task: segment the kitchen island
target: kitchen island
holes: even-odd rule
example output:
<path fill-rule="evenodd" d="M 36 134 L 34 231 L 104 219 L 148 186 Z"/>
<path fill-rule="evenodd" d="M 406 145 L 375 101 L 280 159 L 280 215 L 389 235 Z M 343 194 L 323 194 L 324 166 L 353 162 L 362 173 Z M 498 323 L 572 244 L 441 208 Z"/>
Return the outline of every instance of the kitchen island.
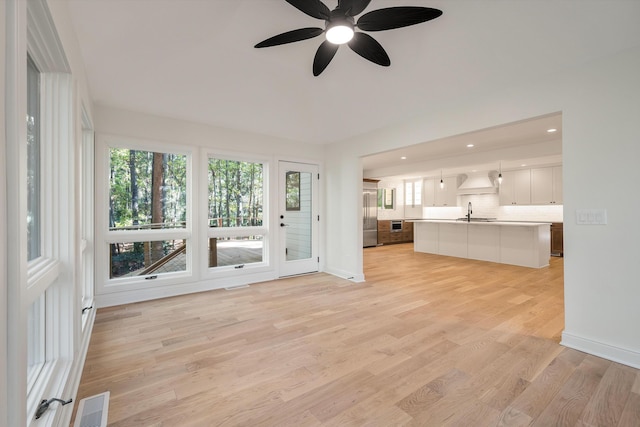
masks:
<path fill-rule="evenodd" d="M 549 265 L 550 249 L 550 223 L 540 222 L 519 222 L 503 221 L 471 222 L 456 220 L 406 220 L 414 223 L 414 251 L 420 252 L 501 263 L 534 268 L 541 268 Z"/>

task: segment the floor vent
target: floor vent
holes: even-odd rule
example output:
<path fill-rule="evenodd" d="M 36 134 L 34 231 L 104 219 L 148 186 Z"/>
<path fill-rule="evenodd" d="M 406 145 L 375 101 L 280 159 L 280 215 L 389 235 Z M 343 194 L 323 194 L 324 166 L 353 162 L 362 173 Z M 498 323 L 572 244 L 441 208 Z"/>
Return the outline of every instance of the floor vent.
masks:
<path fill-rule="evenodd" d="M 110 392 L 107 392 L 82 399 L 79 403 L 75 421 L 74 427 L 106 427 L 107 425 L 108 408 Z"/>
<path fill-rule="evenodd" d="M 228 291 L 233 290 L 241 289 L 245 288 L 249 288 L 251 286 L 247 284 L 248 285 L 242 285 L 227 287 L 223 288 Z"/>

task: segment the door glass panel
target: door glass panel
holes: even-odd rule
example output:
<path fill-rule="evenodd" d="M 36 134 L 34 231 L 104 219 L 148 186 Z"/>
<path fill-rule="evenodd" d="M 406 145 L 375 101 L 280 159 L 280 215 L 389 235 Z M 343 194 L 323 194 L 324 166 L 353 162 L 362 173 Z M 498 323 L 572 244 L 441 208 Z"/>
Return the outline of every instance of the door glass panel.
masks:
<path fill-rule="evenodd" d="M 110 278 L 128 277 L 149 275 L 182 271 L 186 271 L 186 262 L 187 246 L 184 240 L 180 239 L 178 240 L 168 240 L 160 241 L 116 243 L 110 244 Z"/>
<path fill-rule="evenodd" d="M 259 263 L 263 261 L 263 251 L 264 245 L 263 236 L 259 235 L 255 236 L 209 238 L 209 267 L 236 266 L 241 266 L 252 263 Z"/>
<path fill-rule="evenodd" d="M 289 261 L 307 259 L 312 256 L 312 205 L 311 201 L 312 191 L 312 174 L 308 172 L 290 172 L 287 173 L 287 207 L 285 220 L 286 226 L 286 260 Z M 292 207 L 294 206 L 298 209 L 289 209 L 290 201 Z M 293 194 L 298 197 L 291 196 Z"/>

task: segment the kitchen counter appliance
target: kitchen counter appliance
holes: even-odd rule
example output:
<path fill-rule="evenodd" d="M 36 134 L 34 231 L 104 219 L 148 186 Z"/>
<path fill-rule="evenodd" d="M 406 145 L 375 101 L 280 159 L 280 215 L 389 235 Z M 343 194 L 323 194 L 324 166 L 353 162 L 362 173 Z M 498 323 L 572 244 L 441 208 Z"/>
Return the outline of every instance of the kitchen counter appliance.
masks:
<path fill-rule="evenodd" d="M 377 229 L 377 183 L 364 181 L 363 184 L 363 247 L 368 247 L 377 246 L 378 242 Z"/>

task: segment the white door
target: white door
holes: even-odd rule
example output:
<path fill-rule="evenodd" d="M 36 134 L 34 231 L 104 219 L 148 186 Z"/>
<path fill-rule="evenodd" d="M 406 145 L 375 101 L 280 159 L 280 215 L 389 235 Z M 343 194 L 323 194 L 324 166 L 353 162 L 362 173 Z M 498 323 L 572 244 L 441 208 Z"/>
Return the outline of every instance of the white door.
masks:
<path fill-rule="evenodd" d="M 318 244 L 318 182 L 318 165 L 286 162 L 279 162 L 279 215 L 278 219 L 280 244 L 281 251 L 279 255 L 280 277 L 319 271 Z"/>

